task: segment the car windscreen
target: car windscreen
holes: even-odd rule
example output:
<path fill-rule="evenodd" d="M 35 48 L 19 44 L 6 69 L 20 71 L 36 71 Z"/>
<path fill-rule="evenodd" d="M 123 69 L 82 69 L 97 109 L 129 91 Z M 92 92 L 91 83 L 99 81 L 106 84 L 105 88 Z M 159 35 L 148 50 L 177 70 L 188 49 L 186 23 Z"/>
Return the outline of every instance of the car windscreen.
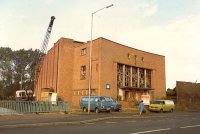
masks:
<path fill-rule="evenodd" d="M 153 104 L 161 104 L 163 102 L 161 101 L 154 101 Z"/>
<path fill-rule="evenodd" d="M 113 99 L 109 97 L 105 97 L 105 100 L 108 102 L 113 102 Z"/>

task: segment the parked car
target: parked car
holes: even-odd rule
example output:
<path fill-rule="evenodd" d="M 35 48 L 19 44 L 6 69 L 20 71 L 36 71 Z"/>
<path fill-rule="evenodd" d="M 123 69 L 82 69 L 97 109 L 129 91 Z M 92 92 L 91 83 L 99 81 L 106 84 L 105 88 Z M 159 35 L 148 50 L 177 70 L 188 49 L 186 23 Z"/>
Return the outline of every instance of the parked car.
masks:
<path fill-rule="evenodd" d="M 90 99 L 90 110 L 96 112 L 94 113 L 98 113 L 102 111 L 110 112 L 111 110 L 110 102 L 106 101 L 105 98 L 106 97 L 100 96 L 91 96 Z M 87 96 L 85 96 L 81 98 L 80 105 L 81 109 L 85 112 L 88 111 L 88 101 L 89 97 Z"/>
<path fill-rule="evenodd" d="M 17 90 L 16 93 L 16 97 L 15 95 L 16 101 L 34 101 L 35 99 L 34 95 L 32 90 Z"/>
<path fill-rule="evenodd" d="M 106 101 L 109 102 L 110 107 L 111 105 L 111 110 L 114 111 L 120 111 L 122 107 L 122 105 L 120 104 L 115 100 L 111 97 L 108 97 L 104 96 Z"/>
<path fill-rule="evenodd" d="M 175 108 L 175 105 L 173 101 L 171 100 L 157 100 L 153 102 L 154 103 L 149 105 L 149 109 L 150 111 L 165 112 L 170 111 L 168 112 L 173 112 Z"/>

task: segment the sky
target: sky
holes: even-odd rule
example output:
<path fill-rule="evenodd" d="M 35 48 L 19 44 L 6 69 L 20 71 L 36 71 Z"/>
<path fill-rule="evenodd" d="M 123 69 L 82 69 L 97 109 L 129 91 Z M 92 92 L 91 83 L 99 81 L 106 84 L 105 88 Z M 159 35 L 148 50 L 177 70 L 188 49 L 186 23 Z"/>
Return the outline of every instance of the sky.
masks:
<path fill-rule="evenodd" d="M 166 76 L 166 88 L 174 88 L 176 85 L 176 81 L 200 82 L 200 4 L 200 0 L 0 0 L 0 47 L 9 47 L 14 50 L 25 49 L 40 49 L 45 34 L 52 15 L 56 17 L 49 42 L 48 49 L 52 47 L 55 42 L 62 37 L 70 38 L 79 41 L 85 42 L 90 40 L 91 20 L 91 13 L 111 4 L 114 4 L 114 6 L 100 11 L 94 15 L 93 26 L 93 39 L 100 37 L 103 37 L 121 44 L 141 50 L 165 56 Z"/>

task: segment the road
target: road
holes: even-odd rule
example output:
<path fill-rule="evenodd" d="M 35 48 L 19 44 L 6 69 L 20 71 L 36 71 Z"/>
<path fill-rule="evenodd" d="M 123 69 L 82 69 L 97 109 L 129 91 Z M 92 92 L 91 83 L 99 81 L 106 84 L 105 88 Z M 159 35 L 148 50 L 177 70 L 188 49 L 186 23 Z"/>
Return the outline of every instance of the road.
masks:
<path fill-rule="evenodd" d="M 189 133 L 195 134 L 199 134 L 200 132 L 200 113 L 196 112 L 176 113 L 177 112 L 173 113 L 153 113 L 141 116 L 137 115 L 125 118 L 116 118 L 118 117 L 92 122 L 88 122 L 79 124 L 69 125 L 60 125 L 40 126 L 22 127 L 0 128 L 0 134 L 55 134 L 108 134 L 152 134 L 150 133 L 157 134 L 191 134 Z"/>

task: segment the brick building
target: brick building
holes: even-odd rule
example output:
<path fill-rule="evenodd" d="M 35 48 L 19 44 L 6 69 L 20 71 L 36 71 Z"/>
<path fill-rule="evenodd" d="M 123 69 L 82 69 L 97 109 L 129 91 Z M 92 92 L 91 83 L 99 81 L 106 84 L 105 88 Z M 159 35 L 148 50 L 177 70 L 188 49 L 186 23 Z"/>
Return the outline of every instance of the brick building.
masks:
<path fill-rule="evenodd" d="M 177 81 L 176 84 L 177 100 L 177 105 L 181 107 L 190 110 L 188 109 L 192 110 L 196 110 L 200 111 L 200 83 L 196 83 L 181 81 Z"/>
<path fill-rule="evenodd" d="M 140 100 L 140 95 L 145 94 L 151 95 L 151 99 L 161 98 L 166 96 L 165 62 L 165 57 L 160 55 L 155 54 L 139 50 L 114 42 L 101 37 L 94 40 L 93 42 L 92 69 L 92 74 L 91 95 L 97 95 L 110 96 L 116 99 L 126 100 L 132 97 L 136 100 Z M 74 106 L 78 106 L 81 96 L 85 96 L 88 95 L 89 61 L 90 42 L 81 42 L 70 39 L 64 38 L 60 38 L 48 52 L 43 59 L 38 77 L 36 84 L 35 92 L 37 100 L 39 100 L 41 95 L 42 90 L 49 88 L 53 90 L 58 93 L 58 97 L 63 100 L 71 102 Z"/>

